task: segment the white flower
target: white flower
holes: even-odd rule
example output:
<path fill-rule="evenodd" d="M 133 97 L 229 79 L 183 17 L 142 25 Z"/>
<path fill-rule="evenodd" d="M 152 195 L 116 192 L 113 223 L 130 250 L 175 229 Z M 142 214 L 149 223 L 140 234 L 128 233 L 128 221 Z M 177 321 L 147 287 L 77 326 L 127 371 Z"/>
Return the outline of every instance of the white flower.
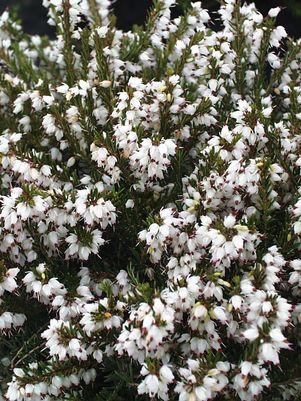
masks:
<path fill-rule="evenodd" d="M 174 379 L 174 376 L 171 370 L 167 365 L 163 365 L 160 369 L 159 373 L 160 375 L 161 380 L 167 383 L 171 383 Z"/>
<path fill-rule="evenodd" d="M 257 327 L 252 327 L 243 332 L 244 337 L 251 341 L 253 341 L 259 337 L 259 333 Z"/>
<path fill-rule="evenodd" d="M 264 343 L 261 347 L 261 356 L 264 361 L 269 361 L 273 363 L 274 364 L 279 364 L 279 360 L 278 353 L 275 347 L 270 343 Z"/>
<path fill-rule="evenodd" d="M 157 376 L 156 375 L 148 374 L 145 379 L 139 384 L 138 389 L 138 394 L 142 394 L 146 393 L 147 394 L 151 397 L 154 397 L 157 393 L 159 389 L 159 381 Z"/>
<path fill-rule="evenodd" d="M 271 8 L 268 13 L 268 15 L 272 18 L 278 17 L 277 16 L 281 10 L 281 8 L 279 7 L 274 7 L 276 8 Z"/>
<path fill-rule="evenodd" d="M 226 228 L 230 228 L 234 227 L 234 226 L 236 222 L 236 220 L 234 216 L 233 215 L 229 215 L 224 218 L 224 225 Z"/>
<path fill-rule="evenodd" d="M 132 199 L 128 199 L 125 206 L 127 207 L 125 208 L 133 208 L 134 206 L 134 201 Z"/>

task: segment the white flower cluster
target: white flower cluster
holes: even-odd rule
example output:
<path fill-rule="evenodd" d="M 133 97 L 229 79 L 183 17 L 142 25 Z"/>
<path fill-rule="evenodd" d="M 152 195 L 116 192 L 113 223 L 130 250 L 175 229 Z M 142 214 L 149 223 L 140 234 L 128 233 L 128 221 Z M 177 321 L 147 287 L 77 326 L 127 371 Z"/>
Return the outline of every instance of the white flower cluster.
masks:
<path fill-rule="evenodd" d="M 13 268 L 7 269 L 3 261 L 0 266 L 0 332 L 10 332 L 14 328 L 18 328 L 22 326 L 26 320 L 26 316 L 22 313 L 13 313 L 6 310 L 5 305 L 4 299 L 2 297 L 4 296 L 5 292 L 12 293 L 19 287 L 16 281 L 16 277 L 19 272 L 19 268 Z"/>
<path fill-rule="evenodd" d="M 171 18 L 175 0 L 157 0 L 144 28 L 123 32 L 115 27 L 109 0 L 43 0 L 49 12 L 49 23 L 57 27 L 56 39 L 23 36 L 20 26 L 5 12 L 0 19 L 0 58 L 6 67 L 0 73 L 0 253 L 0 335 L 0 352 L 5 352 L 5 383 L 2 387 L 8 401 L 40 401 L 89 399 L 106 399 L 111 388 L 117 398 L 182 401 L 296 399 L 300 396 L 301 251 L 301 41 L 289 39 L 283 27 L 274 27 L 279 7 L 263 16 L 251 5 L 225 0 L 219 9 L 220 29 L 212 29 L 214 21 L 199 2 L 194 2 L 183 16 Z M 14 340 L 11 345 L 7 339 L 14 329 Z"/>

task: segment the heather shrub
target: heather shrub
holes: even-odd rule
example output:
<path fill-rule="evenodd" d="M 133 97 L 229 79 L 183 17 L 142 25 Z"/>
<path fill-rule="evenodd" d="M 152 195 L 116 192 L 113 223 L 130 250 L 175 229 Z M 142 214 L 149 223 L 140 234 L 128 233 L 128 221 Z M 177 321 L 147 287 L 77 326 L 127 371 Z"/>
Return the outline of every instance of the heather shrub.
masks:
<path fill-rule="evenodd" d="M 284 28 L 275 23 L 280 8 L 271 9 L 267 16 L 262 16 L 255 7 L 231 0 L 222 1 L 218 15 L 212 16 L 197 2 L 186 4 L 184 15 L 174 18 L 170 16 L 176 0 L 156 0 L 144 26 L 125 33 L 117 29 L 109 0 L 43 0 L 49 11 L 49 24 L 56 26 L 56 39 L 25 35 L 16 17 L 5 12 L 0 19 L 0 187 L 0 379 L 2 395 L 8 401 L 90 400 L 253 401 L 298 400 L 301 394 L 300 347 L 301 297 L 301 185 L 300 181 L 301 149 L 301 42 L 289 39 Z"/>

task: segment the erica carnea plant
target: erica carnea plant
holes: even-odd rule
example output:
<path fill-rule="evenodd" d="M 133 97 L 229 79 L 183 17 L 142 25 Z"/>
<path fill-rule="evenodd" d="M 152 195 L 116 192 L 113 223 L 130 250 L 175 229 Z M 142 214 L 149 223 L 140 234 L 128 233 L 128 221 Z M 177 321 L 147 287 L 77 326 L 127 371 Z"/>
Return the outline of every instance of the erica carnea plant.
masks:
<path fill-rule="evenodd" d="M 156 0 L 144 26 L 125 32 L 117 30 L 109 0 L 43 0 L 49 11 L 49 23 L 56 27 L 56 39 L 25 35 L 13 14 L 3 13 L 0 20 L 0 153 L 1 206 L 0 211 L 0 379 L 3 398 L 9 401 L 105 401 L 143 400 L 208 401 L 298 400 L 301 392 L 300 324 L 301 320 L 301 123 L 301 42 L 288 39 L 284 27 L 274 25 L 280 8 L 271 9 L 267 16 L 262 16 L 255 7 L 231 0 L 223 1 L 218 14 L 211 17 L 199 2 L 192 3 L 181 17 L 171 18 L 175 0 Z"/>

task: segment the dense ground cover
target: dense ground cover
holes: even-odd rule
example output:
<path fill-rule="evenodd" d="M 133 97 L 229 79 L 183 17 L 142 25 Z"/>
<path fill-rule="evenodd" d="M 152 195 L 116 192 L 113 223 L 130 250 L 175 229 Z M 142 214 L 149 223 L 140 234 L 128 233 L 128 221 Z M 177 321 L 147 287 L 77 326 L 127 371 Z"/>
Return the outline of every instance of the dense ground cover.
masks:
<path fill-rule="evenodd" d="M 232 400 L 284 400 L 300 398 L 301 380 L 300 363 L 301 279 L 300 241 L 301 225 L 300 147 L 301 95 L 301 41 L 289 38 L 284 28 L 275 24 L 280 8 L 273 8 L 263 17 L 254 6 L 226 0 L 213 19 L 198 1 L 182 12 L 175 11 L 176 0 L 155 1 L 144 27 L 125 32 L 117 28 L 109 0 L 44 0 L 54 37 L 25 34 L 13 14 L 3 13 L 0 19 L 0 184 L 1 188 L 0 207 L 0 380 L 2 393 L 8 401 L 73 400 L 177 400 L 181 401 Z"/>

